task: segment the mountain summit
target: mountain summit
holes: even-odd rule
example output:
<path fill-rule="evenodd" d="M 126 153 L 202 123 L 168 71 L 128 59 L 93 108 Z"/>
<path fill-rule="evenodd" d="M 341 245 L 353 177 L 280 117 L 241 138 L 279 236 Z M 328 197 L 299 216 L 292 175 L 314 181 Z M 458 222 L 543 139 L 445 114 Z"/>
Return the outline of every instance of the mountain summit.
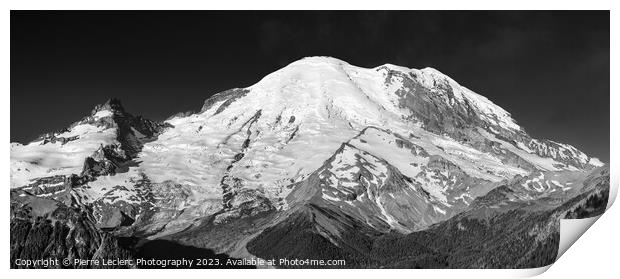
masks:
<path fill-rule="evenodd" d="M 26 145 L 11 144 L 11 186 L 17 203 L 28 204 L 42 199 L 76 203 L 92 211 L 94 223 L 121 236 L 157 238 L 174 236 L 186 243 L 227 253 L 236 257 L 305 256 L 294 251 L 272 242 L 286 232 L 315 235 L 310 242 L 364 262 L 371 251 L 357 247 L 382 235 L 409 235 L 440 227 L 466 215 L 491 216 L 481 204 L 508 210 L 545 200 L 560 204 L 595 188 L 588 188 L 605 167 L 601 162 L 569 145 L 531 137 L 504 109 L 431 67 L 419 70 L 388 64 L 369 69 L 357 67 L 331 57 L 307 57 L 268 75 L 251 87 L 226 90 L 207 99 L 199 112 L 179 114 L 159 123 L 130 115 L 116 99 L 98 107 L 88 116 L 61 132 L 49 134 Z"/>

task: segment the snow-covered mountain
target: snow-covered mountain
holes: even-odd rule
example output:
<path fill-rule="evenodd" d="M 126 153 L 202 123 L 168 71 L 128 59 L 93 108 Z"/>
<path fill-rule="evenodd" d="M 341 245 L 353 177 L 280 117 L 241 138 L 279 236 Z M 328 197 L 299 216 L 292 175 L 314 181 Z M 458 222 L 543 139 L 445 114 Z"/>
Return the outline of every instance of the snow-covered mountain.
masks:
<path fill-rule="evenodd" d="M 158 123 L 131 115 L 115 100 L 95 108 L 91 114 L 62 131 L 47 134 L 28 144 L 11 143 L 11 186 L 15 202 L 27 205 L 43 199 L 70 201 L 91 210 L 97 227 L 115 230 L 116 234 L 153 238 L 170 236 L 183 237 L 187 242 L 240 257 L 253 257 L 244 247 L 253 237 L 293 216 L 313 215 L 318 233 L 335 244 L 351 226 L 361 226 L 375 233 L 407 234 L 423 230 L 467 211 L 476 200 L 505 185 L 517 185 L 517 196 L 524 201 L 555 197 L 562 200 L 580 193 L 585 176 L 605 164 L 569 145 L 532 137 L 502 108 L 431 67 L 418 70 L 388 64 L 370 69 L 357 67 L 331 57 L 307 57 L 268 75 L 250 87 L 233 89 L 216 94 L 207 99 L 199 112 L 178 114 Z M 198 239 L 191 231 L 203 230 L 209 226 L 209 239 Z M 254 223 L 251 229 L 234 230 L 244 219 Z"/>

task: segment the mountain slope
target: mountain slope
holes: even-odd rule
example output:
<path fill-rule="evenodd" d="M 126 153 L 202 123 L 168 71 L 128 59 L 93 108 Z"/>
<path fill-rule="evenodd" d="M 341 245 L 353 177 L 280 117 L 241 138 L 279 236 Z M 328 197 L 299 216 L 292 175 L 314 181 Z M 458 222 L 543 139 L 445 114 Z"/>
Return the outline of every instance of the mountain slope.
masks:
<path fill-rule="evenodd" d="M 366 245 L 385 235 L 422 235 L 467 214 L 489 216 L 505 212 L 504 204 L 540 204 L 543 210 L 552 210 L 578 194 L 589 181 L 587 176 L 602 163 L 569 145 L 530 137 L 505 110 L 434 69 L 410 69 L 388 64 L 370 69 L 357 67 L 335 58 L 310 57 L 295 62 L 269 75 L 250 87 L 233 89 L 216 94 L 206 100 L 199 112 L 177 114 L 160 123 L 136 117 L 125 111 L 116 99 L 95 108 L 91 114 L 62 131 L 45 135 L 28 144 L 11 143 L 11 189 L 16 203 L 29 196 L 57 201 L 72 200 L 74 205 L 89 208 L 97 227 L 117 235 L 153 239 L 165 237 L 240 257 L 254 257 L 253 253 L 271 256 L 287 249 L 270 248 L 272 235 L 264 233 L 291 229 L 337 250 L 345 245 L 352 248 L 338 251 L 370 265 L 381 264 L 367 259 L 373 250 Z M 413 266 L 453 265 L 438 248 L 426 247 Z M 509 186 L 511 190 L 501 205 L 483 202 Z M 259 222 L 249 227 L 248 220 Z M 207 235 L 214 239 L 199 239 Z M 313 255 L 318 251 L 304 251 Z"/>
<path fill-rule="evenodd" d="M 337 215 L 328 210 L 313 206 L 308 209 L 298 211 L 276 225 L 265 230 L 246 245 L 251 253 L 260 257 L 275 258 L 345 259 L 349 268 L 531 268 L 549 265 L 556 259 L 559 240 L 559 220 L 563 218 L 585 218 L 603 214 L 609 194 L 608 168 L 600 168 L 591 172 L 585 182 L 575 186 L 579 188 L 572 195 L 535 200 L 527 198 L 518 193 L 522 186 L 514 181 L 496 188 L 473 202 L 471 207 L 446 221 L 438 223 L 424 230 L 404 234 L 396 233 L 380 233 L 360 222 L 353 221 L 345 222 L 340 220 L 357 220 L 346 216 Z M 337 235 L 326 233 L 324 229 L 334 224 L 348 224 L 340 227 Z M 283 265 L 282 267 L 298 267 Z"/>

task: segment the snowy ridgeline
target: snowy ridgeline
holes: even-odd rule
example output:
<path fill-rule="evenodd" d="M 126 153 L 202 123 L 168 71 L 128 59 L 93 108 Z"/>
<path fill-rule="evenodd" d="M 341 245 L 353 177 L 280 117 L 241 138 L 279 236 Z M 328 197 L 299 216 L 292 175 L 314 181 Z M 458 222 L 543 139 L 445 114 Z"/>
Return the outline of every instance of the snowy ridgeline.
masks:
<path fill-rule="evenodd" d="M 212 211 L 218 210 L 224 193 L 222 182 L 225 176 L 233 182 L 231 194 L 250 190 L 273 201 L 283 208 L 289 205 L 281 202 L 293 189 L 288 185 L 301 182 L 325 164 L 346 143 L 376 159 L 386 163 L 411 179 L 411 187 L 421 187 L 437 205 L 434 210 L 441 216 L 458 204 L 468 205 L 475 197 L 489 190 L 465 188 L 466 182 L 475 180 L 489 186 L 519 176 L 527 176 L 538 171 L 579 171 L 603 164 L 569 145 L 543 142 L 530 138 L 505 110 L 432 68 L 417 70 L 388 64 L 370 69 L 353 66 L 337 59 L 325 57 L 312 57 L 297 61 L 265 77 L 258 83 L 212 102 L 198 113 L 174 117 L 166 121 L 171 127 L 167 128 L 153 140 L 142 140 L 146 137 L 133 128 L 131 133 L 143 143 L 133 165 L 127 170 L 89 182 L 90 188 L 79 193 L 91 201 L 107 198 L 132 203 L 140 200 L 134 184 L 146 178 L 152 183 L 171 183 L 186 186 L 191 197 L 181 207 L 199 207 L 207 201 L 214 202 Z M 72 138 L 65 141 L 46 142 L 41 140 L 24 145 L 11 143 L 11 188 L 25 186 L 43 177 L 81 173 L 85 159 L 103 146 L 118 145 L 118 131 L 114 126 L 98 125 L 97 119 L 113 119 L 114 111 L 100 109 L 90 116 L 88 123 L 76 123 L 65 132 L 54 134 L 55 138 Z M 462 133 L 429 131 L 420 115 L 426 115 L 421 109 L 438 105 L 446 107 L 447 111 L 466 111 L 476 113 L 470 127 L 462 127 Z M 341 161 L 330 170 L 335 187 L 347 187 L 359 172 L 355 167 L 361 152 L 340 153 Z M 524 187 L 539 192 L 543 189 L 567 190 L 571 187 L 557 180 L 533 180 L 524 182 Z M 386 201 L 375 198 L 375 202 L 390 225 L 396 222 L 385 207 Z M 377 161 L 372 176 L 376 178 L 387 177 L 387 168 Z M 416 99 L 413 105 L 404 101 L 404 97 Z M 323 198 L 334 201 L 336 196 L 325 194 Z M 109 193 L 114 186 L 121 190 Z"/>

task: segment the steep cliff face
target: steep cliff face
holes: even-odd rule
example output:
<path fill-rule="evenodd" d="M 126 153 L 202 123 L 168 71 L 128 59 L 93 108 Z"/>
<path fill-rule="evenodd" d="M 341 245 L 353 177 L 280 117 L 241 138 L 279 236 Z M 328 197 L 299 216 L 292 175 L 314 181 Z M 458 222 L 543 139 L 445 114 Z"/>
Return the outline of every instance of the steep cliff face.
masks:
<path fill-rule="evenodd" d="M 114 259 L 132 259 L 132 253 L 120 244 L 116 237 L 99 229 L 92 215 L 88 209 L 77 205 L 68 197 L 63 202 L 34 196 L 22 191 L 11 202 L 10 242 L 11 258 L 11 268 L 25 268 L 16 260 L 59 259 L 52 265 L 29 266 L 34 268 L 130 268 L 135 266 L 127 265 L 104 266 L 103 260 Z M 85 264 L 76 264 L 74 260 L 87 260 Z M 69 262 L 64 262 L 65 258 Z"/>

